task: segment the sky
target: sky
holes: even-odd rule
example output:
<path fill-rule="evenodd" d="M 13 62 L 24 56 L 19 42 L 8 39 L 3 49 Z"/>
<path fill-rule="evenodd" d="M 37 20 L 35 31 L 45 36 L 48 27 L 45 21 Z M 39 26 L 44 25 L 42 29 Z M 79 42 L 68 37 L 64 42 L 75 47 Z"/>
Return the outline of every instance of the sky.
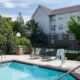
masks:
<path fill-rule="evenodd" d="M 80 0 L 0 0 L 0 15 L 5 16 L 12 17 L 12 20 L 16 20 L 17 17 L 19 12 L 21 12 L 24 20 L 25 22 L 29 20 L 35 11 L 38 6 L 38 5 L 42 5 L 47 7 L 51 9 L 55 9 L 60 8 L 71 6 L 78 5 L 80 5 Z"/>

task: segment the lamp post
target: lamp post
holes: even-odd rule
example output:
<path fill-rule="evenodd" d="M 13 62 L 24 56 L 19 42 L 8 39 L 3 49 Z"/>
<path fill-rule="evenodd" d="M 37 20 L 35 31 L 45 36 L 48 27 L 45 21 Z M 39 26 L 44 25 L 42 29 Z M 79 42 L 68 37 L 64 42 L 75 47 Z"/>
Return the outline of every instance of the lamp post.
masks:
<path fill-rule="evenodd" d="M 19 31 L 16 35 L 17 37 L 21 37 L 21 33 L 20 35 Z"/>
<path fill-rule="evenodd" d="M 16 54 L 19 54 L 17 55 L 23 54 L 23 49 L 21 45 L 20 47 L 20 43 L 18 47 L 17 46 Z M 20 38 L 21 36 L 22 35 L 18 32 L 16 35 L 16 37 Z"/>

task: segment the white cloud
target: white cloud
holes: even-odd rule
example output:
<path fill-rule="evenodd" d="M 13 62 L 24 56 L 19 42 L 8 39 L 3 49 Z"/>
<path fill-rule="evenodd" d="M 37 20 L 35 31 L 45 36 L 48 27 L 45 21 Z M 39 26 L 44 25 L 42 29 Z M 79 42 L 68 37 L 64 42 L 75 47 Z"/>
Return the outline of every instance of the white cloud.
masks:
<path fill-rule="evenodd" d="M 0 3 L 10 2 L 12 0 L 0 0 Z"/>
<path fill-rule="evenodd" d="M 8 14 L 10 15 L 6 14 L 2 14 L 2 16 L 9 17 L 11 17 L 14 22 L 17 18 L 17 15 L 12 15 Z M 31 19 L 31 16 L 27 15 L 22 15 L 24 20 L 24 22 L 25 22 Z"/>
<path fill-rule="evenodd" d="M 10 2 L 7 2 L 3 3 L 3 6 L 7 8 L 14 8 L 16 6 L 12 3 Z"/>
<path fill-rule="evenodd" d="M 21 0 L 17 2 L 18 1 L 13 2 L 13 0 L 1 0 L 0 3 L 2 3 L 3 7 L 8 8 L 17 8 L 15 7 L 21 8 L 25 8 L 29 7 L 31 2 L 28 2 L 24 0 Z"/>
<path fill-rule="evenodd" d="M 16 6 L 17 7 L 23 8 L 27 8 L 31 5 L 28 3 L 19 3 L 15 4 Z"/>
<path fill-rule="evenodd" d="M 28 3 L 16 3 L 8 2 L 4 2 L 3 5 L 5 8 L 17 8 L 15 7 L 22 8 L 27 8 L 31 5 Z"/>
<path fill-rule="evenodd" d="M 6 14 L 2 14 L 2 16 L 9 17 L 11 17 L 13 21 L 16 20 L 17 16 L 15 15 Z"/>
<path fill-rule="evenodd" d="M 42 4 L 40 3 L 48 4 L 59 3 L 60 3 L 64 0 L 33 0 L 34 3 L 37 3 Z"/>
<path fill-rule="evenodd" d="M 31 19 L 31 16 L 27 15 L 23 15 L 24 22 L 25 22 Z"/>
<path fill-rule="evenodd" d="M 3 3 L 3 6 L 7 8 L 13 8 L 17 7 L 22 8 L 27 8 L 32 4 L 45 4 L 43 5 L 47 4 L 60 3 L 64 0 L 0 0 L 0 3 Z"/>

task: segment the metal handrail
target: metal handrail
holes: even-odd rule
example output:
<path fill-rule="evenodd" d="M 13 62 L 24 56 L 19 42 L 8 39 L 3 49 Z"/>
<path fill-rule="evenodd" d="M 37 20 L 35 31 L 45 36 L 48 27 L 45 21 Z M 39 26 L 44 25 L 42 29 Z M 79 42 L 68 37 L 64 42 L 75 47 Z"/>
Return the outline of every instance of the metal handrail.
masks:
<path fill-rule="evenodd" d="M 3 58 L 6 60 L 5 54 L 2 54 L 1 56 L 1 60 L 2 62 Z"/>
<path fill-rule="evenodd" d="M 70 73 L 74 71 L 80 67 L 80 65 L 75 68 L 71 70 L 57 78 L 57 80 L 60 80 Z"/>

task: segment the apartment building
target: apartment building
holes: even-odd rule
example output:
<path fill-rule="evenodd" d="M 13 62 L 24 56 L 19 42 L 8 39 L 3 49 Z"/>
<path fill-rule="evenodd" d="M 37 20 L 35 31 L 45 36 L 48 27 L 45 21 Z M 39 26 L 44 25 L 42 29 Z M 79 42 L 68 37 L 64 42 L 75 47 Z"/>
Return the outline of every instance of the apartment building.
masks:
<path fill-rule="evenodd" d="M 63 45 L 69 44 L 67 45 L 72 46 L 74 44 L 76 44 L 75 37 L 74 33 L 73 35 L 68 33 L 68 23 L 70 19 L 70 17 L 74 17 L 75 20 L 77 20 L 77 16 L 80 16 L 80 5 L 68 7 L 59 9 L 52 10 L 43 6 L 39 5 L 38 7 L 32 16 L 32 20 L 33 19 L 37 22 L 39 27 L 43 30 L 43 32 L 49 36 L 49 41 L 53 46 L 53 44 L 60 45 L 65 44 Z"/>

